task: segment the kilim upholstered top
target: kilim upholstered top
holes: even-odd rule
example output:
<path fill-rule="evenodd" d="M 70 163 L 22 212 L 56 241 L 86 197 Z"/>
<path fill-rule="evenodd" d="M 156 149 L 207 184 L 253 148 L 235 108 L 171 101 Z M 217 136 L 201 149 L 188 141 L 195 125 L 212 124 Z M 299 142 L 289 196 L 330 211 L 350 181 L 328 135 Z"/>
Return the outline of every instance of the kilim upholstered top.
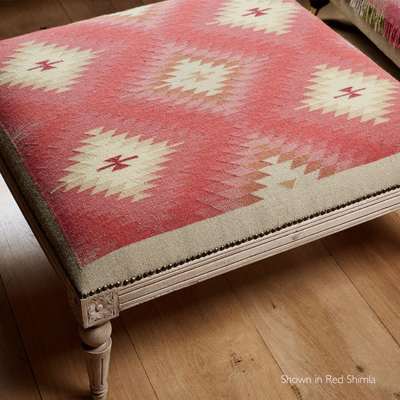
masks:
<path fill-rule="evenodd" d="M 182 263 L 228 245 L 233 245 L 310 216 L 394 187 L 400 183 L 400 87 L 396 81 L 293 0 L 169 0 L 161 3 L 0 42 L 0 89 L 1 153 L 57 251 L 78 292 L 85 297 L 96 288 L 134 280 Z"/>

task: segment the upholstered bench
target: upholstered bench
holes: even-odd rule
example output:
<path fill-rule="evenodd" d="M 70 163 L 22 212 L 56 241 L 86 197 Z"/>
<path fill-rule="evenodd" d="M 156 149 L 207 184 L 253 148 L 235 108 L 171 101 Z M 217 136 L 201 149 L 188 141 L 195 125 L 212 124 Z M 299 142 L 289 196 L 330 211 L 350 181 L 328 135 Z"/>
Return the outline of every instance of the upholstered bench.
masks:
<path fill-rule="evenodd" d="M 111 320 L 127 308 L 400 208 L 400 84 L 295 2 L 290 0 L 169 0 L 165 2 L 0 42 L 0 116 L 1 172 L 65 287 L 78 321 L 94 398 L 105 399 L 111 346 Z"/>

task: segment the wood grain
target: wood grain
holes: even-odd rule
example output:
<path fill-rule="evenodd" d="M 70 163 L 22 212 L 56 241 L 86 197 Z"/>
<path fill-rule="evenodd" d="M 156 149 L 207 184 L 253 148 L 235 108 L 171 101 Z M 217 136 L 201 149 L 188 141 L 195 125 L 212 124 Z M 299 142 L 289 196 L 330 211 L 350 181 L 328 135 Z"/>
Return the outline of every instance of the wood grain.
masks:
<path fill-rule="evenodd" d="M 353 228 L 336 235 L 323 239 L 324 244 L 351 280 L 374 311 L 400 344 L 400 218 L 398 214 L 393 213 L 376 220 Z"/>
<path fill-rule="evenodd" d="M 124 322 L 157 394 L 163 399 L 246 399 L 259 400 L 297 399 L 290 386 L 281 384 L 280 377 L 282 373 L 253 325 L 224 279 L 220 277 L 128 310 L 120 315 Z"/>
<path fill-rule="evenodd" d="M 60 0 L 61 3 L 66 13 L 72 22 L 83 20 L 99 16 L 116 12 L 116 9 L 112 5 L 110 0 L 95 0 L 97 1 L 89 0 Z"/>
<path fill-rule="evenodd" d="M 64 10 L 61 4 L 57 1 L 15 1 L 11 2 L 0 2 L 0 39 L 4 39 L 39 30 L 42 28 L 49 28 L 67 24 L 71 22 Z"/>
<path fill-rule="evenodd" d="M 112 345 L 111 332 L 112 334 L 112 326 L 110 320 L 105 323 L 90 329 L 84 329 L 80 327 L 79 331 L 82 342 L 82 346 L 85 356 L 85 361 L 90 382 L 91 393 L 94 399 L 99 400 L 106 400 L 108 389 L 108 383 L 109 369 Z"/>
<path fill-rule="evenodd" d="M 393 338 L 373 312 L 347 277 L 320 242 L 310 244 L 258 263 L 244 271 L 236 271 L 227 275 L 227 279 L 284 373 L 291 377 L 303 378 L 321 376 L 325 382 L 327 374 L 336 377 L 344 376 L 344 384 L 320 383 L 300 383 L 294 384 L 300 399 L 388 399 L 400 391 L 400 348 Z M 377 380 L 375 384 L 361 383 L 355 384 L 346 383 L 347 374 L 367 378 L 369 374 Z"/>
<path fill-rule="evenodd" d="M 133 8 L 139 6 L 143 5 L 142 1 L 140 0 L 111 0 L 111 4 L 117 12 L 118 11 L 122 11 Z"/>
<path fill-rule="evenodd" d="M 348 228 L 400 208 L 400 190 L 394 190 L 335 211 L 321 215 L 283 229 L 260 238 L 255 239 L 188 263 L 159 275 L 156 274 L 143 280 L 118 289 L 119 298 L 121 311 L 133 306 L 199 282 L 280 253 L 290 249 L 316 240 L 338 231 Z"/>
<path fill-rule="evenodd" d="M 339 268 L 317 242 L 227 275 L 248 315 L 221 277 L 126 311 L 122 315 L 129 330 L 129 335 L 120 319 L 113 321 L 113 355 L 111 362 L 109 399 L 156 399 L 152 383 L 159 399 L 258 399 L 395 399 L 400 397 L 398 347 L 378 319 L 383 322 L 395 338 L 399 340 L 399 256 L 400 211 L 328 238 L 323 242 L 343 268 Z M 64 291 L 0 178 L 0 271 L 43 399 L 89 399 L 85 367 L 80 351 L 75 319 L 70 311 Z M 73 18 L 69 18 L 58 0 L 43 1 L 29 0 L 22 1 L 2 0 L 0 4 L 0 38 L 9 37 L 94 16 L 106 5 L 71 5 L 69 9 Z M 39 399 L 38 393 L 8 303 L 0 285 L 0 399 Z M 280 383 L 280 375 L 284 373 L 298 376 L 310 374 L 324 375 L 330 372 L 334 375 L 348 373 L 363 376 L 371 374 L 377 379 L 376 385 L 293 385 L 293 390 Z M 328 5 L 320 14 L 330 26 L 343 35 L 354 39 L 353 43 L 391 73 L 388 60 L 356 30 L 345 22 Z M 111 6 L 118 11 L 134 7 L 137 0 L 110 0 Z M 133 345 L 133 340 L 151 381 L 147 378 Z M 343 270 L 357 287 L 353 287 Z M 143 0 L 146 5 L 157 1 Z M 274 356 L 282 369 L 277 366 Z"/>
<path fill-rule="evenodd" d="M 0 270 L 30 362 L 43 400 L 49 400 L 71 398 L 79 398 L 88 394 L 88 382 L 79 342 L 77 322 L 69 306 L 66 294 L 59 279 L 48 262 L 2 180 L 0 186 L 0 203 L 7 212 L 3 213 L 0 222 L 0 236 L 7 239 L 0 241 Z M 113 324 L 113 356 L 109 381 L 110 387 L 109 400 L 138 398 L 152 400 L 156 398 L 125 329 L 118 318 Z"/>
<path fill-rule="evenodd" d="M 22 343 L 13 316 L 1 279 L 0 280 L 0 373 L 0 399 L 40 400 L 39 392 Z"/>
<path fill-rule="evenodd" d="M 142 0 L 142 3 L 145 5 L 157 3 L 163 0 Z"/>

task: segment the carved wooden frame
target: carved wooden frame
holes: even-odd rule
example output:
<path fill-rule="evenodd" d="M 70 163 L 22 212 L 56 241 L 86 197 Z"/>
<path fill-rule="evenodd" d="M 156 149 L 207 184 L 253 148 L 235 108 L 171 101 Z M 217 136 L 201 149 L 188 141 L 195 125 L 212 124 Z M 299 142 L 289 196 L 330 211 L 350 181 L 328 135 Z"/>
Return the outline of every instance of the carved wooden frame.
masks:
<path fill-rule="evenodd" d="M 184 264 L 176 268 L 165 271 L 127 285 L 103 291 L 87 298 L 80 299 L 64 270 L 62 264 L 14 179 L 3 159 L 0 156 L 0 170 L 9 188 L 44 252 L 66 288 L 72 309 L 80 324 L 80 334 L 83 344 L 93 398 L 105 400 L 108 387 L 107 379 L 111 347 L 111 327 L 110 320 L 117 317 L 121 311 L 158 297 L 274 255 L 321 238 L 399 209 L 400 209 L 400 188 L 391 190 L 344 207 L 299 223 L 257 239 L 252 240 Z"/>
<path fill-rule="evenodd" d="M 9 188 L 38 241 L 53 267 L 59 276 L 67 291 L 69 298 L 69 302 L 79 322 L 83 328 L 89 328 L 101 324 L 118 316 L 121 311 L 150 300 L 210 278 L 324 237 L 391 212 L 400 209 L 400 189 L 395 189 L 382 194 L 358 202 L 341 209 L 318 216 L 268 235 L 187 263 L 178 268 L 172 269 L 125 286 L 117 287 L 94 295 L 84 299 L 80 299 L 67 276 L 55 251 L 46 236 L 28 204 L 24 198 L 5 162 L 0 157 L 0 170 Z"/>

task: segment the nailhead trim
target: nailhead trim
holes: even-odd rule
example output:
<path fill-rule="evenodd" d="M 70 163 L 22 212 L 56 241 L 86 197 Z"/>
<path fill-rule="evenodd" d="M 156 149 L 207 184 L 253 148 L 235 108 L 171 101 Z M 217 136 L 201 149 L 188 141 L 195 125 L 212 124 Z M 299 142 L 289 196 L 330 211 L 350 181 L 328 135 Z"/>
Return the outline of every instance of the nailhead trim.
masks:
<path fill-rule="evenodd" d="M 346 207 L 371 198 L 400 188 L 400 185 L 395 185 L 389 188 L 377 191 L 371 194 L 363 195 L 362 197 L 337 205 L 325 210 L 319 211 L 311 215 L 292 221 L 276 227 L 233 242 L 229 242 L 224 245 L 208 250 L 171 264 L 165 265 L 156 269 L 152 269 L 143 273 L 143 275 L 139 275 L 123 280 L 123 283 L 119 281 L 94 289 L 87 293 L 79 293 L 73 284 L 74 288 L 81 299 L 85 299 L 94 295 L 115 287 L 119 287 L 123 284 L 124 286 L 139 281 L 143 278 L 166 271 L 207 256 L 224 250 L 268 235 L 289 227 L 328 213 L 342 209 Z"/>

